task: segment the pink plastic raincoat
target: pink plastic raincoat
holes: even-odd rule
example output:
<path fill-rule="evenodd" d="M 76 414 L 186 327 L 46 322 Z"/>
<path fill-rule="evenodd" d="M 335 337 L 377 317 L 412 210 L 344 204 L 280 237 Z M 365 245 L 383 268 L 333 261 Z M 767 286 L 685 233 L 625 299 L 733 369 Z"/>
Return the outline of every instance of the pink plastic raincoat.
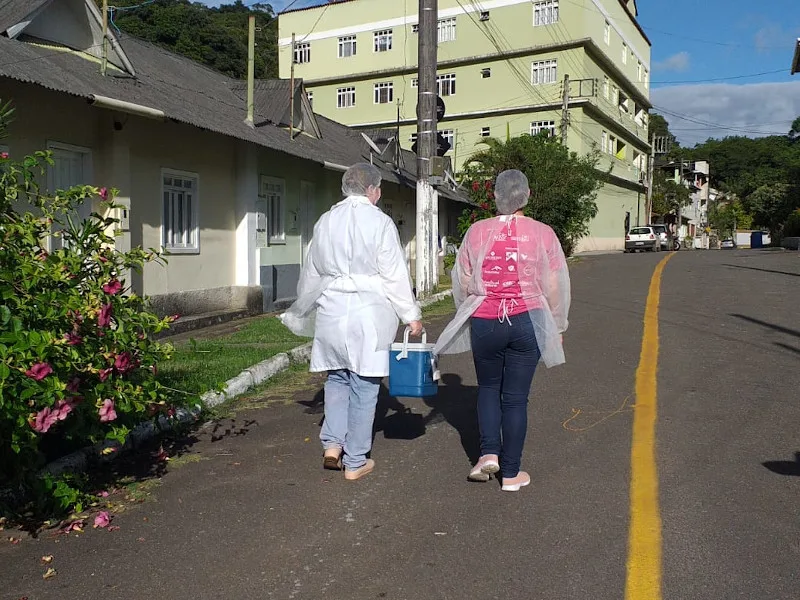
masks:
<path fill-rule="evenodd" d="M 510 233 L 509 224 L 515 219 L 516 230 L 517 256 L 521 294 L 506 299 L 525 303 L 533 325 L 542 360 L 548 368 L 566 362 L 560 336 L 568 328 L 568 313 L 571 299 L 569 271 L 560 243 L 551 227 L 529 218 L 510 215 L 498 217 L 477 222 L 470 227 L 459 250 L 453 273 L 453 294 L 457 309 L 457 314 L 439 338 L 434 351 L 437 355 L 467 352 L 471 350 L 470 319 L 487 298 L 487 288 L 482 276 L 484 260 L 495 244 Z M 489 290 L 493 296 L 503 298 L 502 289 Z"/>

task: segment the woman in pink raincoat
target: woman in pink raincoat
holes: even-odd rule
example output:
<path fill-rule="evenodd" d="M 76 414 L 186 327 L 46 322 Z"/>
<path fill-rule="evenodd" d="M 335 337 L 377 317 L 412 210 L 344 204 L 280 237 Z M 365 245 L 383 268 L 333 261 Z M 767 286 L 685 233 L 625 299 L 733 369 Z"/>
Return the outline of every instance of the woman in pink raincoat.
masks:
<path fill-rule="evenodd" d="M 499 216 L 474 223 L 467 232 L 459 250 L 453 274 L 453 291 L 458 313 L 440 337 L 434 352 L 439 355 L 472 351 L 479 387 L 477 408 L 480 433 L 481 457 L 468 475 L 472 481 L 486 481 L 499 470 L 504 491 L 516 491 L 530 483 L 530 476 L 519 468 L 527 429 L 527 403 L 534 374 L 540 359 L 548 367 L 565 363 L 561 334 L 567 329 L 570 300 L 570 282 L 567 264 L 558 238 L 549 226 L 524 216 L 523 209 L 528 203 L 530 192 L 527 177 L 517 169 L 501 172 L 495 184 L 495 200 Z"/>

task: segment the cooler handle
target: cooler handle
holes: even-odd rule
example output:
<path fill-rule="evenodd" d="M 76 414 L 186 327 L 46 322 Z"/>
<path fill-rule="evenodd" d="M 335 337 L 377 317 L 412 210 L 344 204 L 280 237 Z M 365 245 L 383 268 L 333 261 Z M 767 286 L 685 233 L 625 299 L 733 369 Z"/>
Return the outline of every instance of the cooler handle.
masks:
<path fill-rule="evenodd" d="M 410 327 L 406 327 L 404 332 L 403 345 L 403 349 L 398 355 L 396 359 L 398 361 L 408 358 L 408 350 L 409 338 L 411 330 Z M 427 332 L 423 327 L 422 334 L 422 343 L 427 345 Z"/>

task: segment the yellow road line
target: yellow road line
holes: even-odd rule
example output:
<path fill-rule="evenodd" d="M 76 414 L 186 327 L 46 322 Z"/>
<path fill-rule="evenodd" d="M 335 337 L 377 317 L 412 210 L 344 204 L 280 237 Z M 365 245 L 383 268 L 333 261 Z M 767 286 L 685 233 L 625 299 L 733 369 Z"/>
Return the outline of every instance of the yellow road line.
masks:
<path fill-rule="evenodd" d="M 657 376 L 659 345 L 659 309 L 662 273 L 666 264 L 675 254 L 670 254 L 658 264 L 651 279 L 646 305 L 640 360 L 636 373 L 634 417 L 631 455 L 630 522 L 625 600 L 661 600 L 662 538 L 655 445 L 657 412 Z"/>

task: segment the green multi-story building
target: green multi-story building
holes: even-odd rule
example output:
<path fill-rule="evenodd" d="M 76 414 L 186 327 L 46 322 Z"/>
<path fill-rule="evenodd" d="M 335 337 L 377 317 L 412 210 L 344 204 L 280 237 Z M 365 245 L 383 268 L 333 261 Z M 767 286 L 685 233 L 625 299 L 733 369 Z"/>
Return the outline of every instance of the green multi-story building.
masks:
<path fill-rule="evenodd" d="M 650 43 L 637 21 L 636 0 L 439 0 L 437 88 L 446 105 L 446 116 L 437 127 L 452 146 L 449 155 L 457 171 L 480 147 L 482 139 L 548 132 L 561 136 L 565 75 L 569 76 L 567 145 L 581 155 L 596 147 L 602 151 L 601 170 L 612 166 L 611 175 L 598 197 L 599 214 L 591 225 L 591 235 L 582 242 L 580 250 L 622 249 L 627 226 L 645 222 L 645 175 L 649 150 L 648 131 Z M 286 12 L 279 17 L 279 60 L 281 77 L 289 77 L 294 62 L 294 76 L 303 79 L 315 112 L 359 129 L 399 128 L 401 143 L 410 148 L 416 135 L 418 0 L 342 0 L 315 7 Z"/>

